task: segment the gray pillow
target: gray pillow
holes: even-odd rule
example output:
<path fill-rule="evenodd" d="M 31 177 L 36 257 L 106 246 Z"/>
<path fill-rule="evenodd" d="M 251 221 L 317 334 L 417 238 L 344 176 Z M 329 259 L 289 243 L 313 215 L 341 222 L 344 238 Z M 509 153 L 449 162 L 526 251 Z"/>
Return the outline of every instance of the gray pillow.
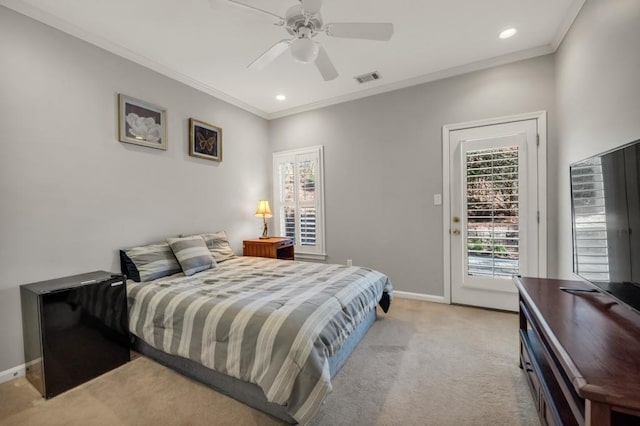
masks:
<path fill-rule="evenodd" d="M 225 232 L 223 230 L 218 232 L 205 234 L 201 234 L 201 236 L 204 240 L 210 252 L 216 261 L 218 263 L 219 263 L 232 258 L 235 257 L 234 253 L 229 244 L 229 242 Z"/>
<path fill-rule="evenodd" d="M 173 238 L 168 238 L 167 241 L 179 263 L 185 275 L 189 276 L 201 271 L 209 269 L 216 266 L 216 262 L 206 245 L 204 239 L 200 236 L 189 236 L 191 237 Z"/>
<path fill-rule="evenodd" d="M 180 272 L 181 268 L 172 250 L 167 243 L 159 243 L 131 248 L 125 250 L 121 250 L 121 265 L 125 263 L 127 271 L 123 270 L 127 277 L 139 282 L 142 281 L 149 281 Z"/>

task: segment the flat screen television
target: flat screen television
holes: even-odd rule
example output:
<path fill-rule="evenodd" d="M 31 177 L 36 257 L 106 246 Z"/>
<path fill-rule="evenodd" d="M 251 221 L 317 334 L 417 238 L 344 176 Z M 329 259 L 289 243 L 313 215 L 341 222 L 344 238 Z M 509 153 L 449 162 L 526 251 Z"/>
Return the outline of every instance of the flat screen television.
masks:
<path fill-rule="evenodd" d="M 576 274 L 620 302 L 640 313 L 640 139 L 629 144 L 575 163 L 570 165 L 573 233 L 573 267 Z"/>

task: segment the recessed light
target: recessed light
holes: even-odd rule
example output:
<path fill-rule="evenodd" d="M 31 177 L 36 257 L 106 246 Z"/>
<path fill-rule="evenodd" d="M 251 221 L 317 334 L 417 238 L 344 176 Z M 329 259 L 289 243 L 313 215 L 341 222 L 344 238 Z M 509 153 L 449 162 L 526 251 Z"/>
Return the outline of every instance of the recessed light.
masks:
<path fill-rule="evenodd" d="M 513 36 L 517 33 L 517 30 L 514 28 L 510 28 L 503 31 L 499 34 L 499 38 L 502 39 L 507 39 Z"/>
<path fill-rule="evenodd" d="M 286 96 L 282 94 L 278 94 L 276 97 L 276 98 L 278 101 L 282 101 L 286 100 Z"/>

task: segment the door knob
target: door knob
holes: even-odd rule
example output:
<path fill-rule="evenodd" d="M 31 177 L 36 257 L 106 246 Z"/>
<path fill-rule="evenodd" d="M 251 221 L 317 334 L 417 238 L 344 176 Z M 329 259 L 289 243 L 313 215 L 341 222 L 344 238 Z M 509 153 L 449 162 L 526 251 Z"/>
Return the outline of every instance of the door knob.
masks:
<path fill-rule="evenodd" d="M 452 231 L 453 235 L 460 235 L 460 231 L 459 229 L 455 229 Z"/>

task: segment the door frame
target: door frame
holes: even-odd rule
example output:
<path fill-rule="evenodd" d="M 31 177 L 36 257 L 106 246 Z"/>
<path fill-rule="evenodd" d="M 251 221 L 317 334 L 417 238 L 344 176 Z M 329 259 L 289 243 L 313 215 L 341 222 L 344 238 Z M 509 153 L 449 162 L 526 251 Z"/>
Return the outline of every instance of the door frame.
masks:
<path fill-rule="evenodd" d="M 538 238 L 538 266 L 537 277 L 547 277 L 547 166 L 547 111 L 541 111 L 527 113 L 500 117 L 445 125 L 442 128 L 443 181 L 443 240 L 444 292 L 444 302 L 451 305 L 451 269 L 450 218 L 451 214 L 450 173 L 451 168 L 450 147 L 450 133 L 454 131 L 471 128 L 502 124 L 535 119 L 537 127 L 538 138 L 537 161 L 537 172 L 538 194 L 536 194 L 539 215 Z"/>

